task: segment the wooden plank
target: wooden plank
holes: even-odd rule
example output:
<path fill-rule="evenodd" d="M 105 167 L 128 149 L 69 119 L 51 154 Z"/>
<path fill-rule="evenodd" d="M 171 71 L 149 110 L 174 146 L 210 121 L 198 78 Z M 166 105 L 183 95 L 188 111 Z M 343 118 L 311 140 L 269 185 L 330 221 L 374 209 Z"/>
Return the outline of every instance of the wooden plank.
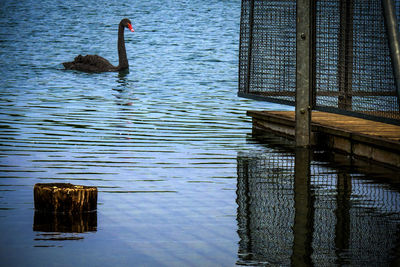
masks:
<path fill-rule="evenodd" d="M 316 111 L 312 111 L 312 127 L 313 137 L 316 134 L 321 134 L 325 137 L 322 139 L 323 145 L 332 146 L 332 148 L 341 150 L 361 157 L 368 158 L 395 166 L 400 167 L 400 126 L 373 121 L 338 114 Z M 248 111 L 247 114 L 253 118 L 253 127 L 266 131 L 273 131 L 294 138 L 295 116 L 295 111 Z M 313 140 L 315 143 L 319 140 Z"/>
<path fill-rule="evenodd" d="M 313 125 L 320 125 L 325 127 L 334 128 L 345 131 L 349 131 L 356 134 L 359 134 L 385 137 L 389 139 L 400 139 L 400 126 L 367 120 L 343 115 L 314 111 L 312 114 L 312 121 Z M 278 122 L 285 119 L 281 122 L 287 124 L 295 120 L 295 113 L 292 111 L 249 111 L 248 115 L 252 117 L 258 117 L 261 119 L 273 120 Z"/>

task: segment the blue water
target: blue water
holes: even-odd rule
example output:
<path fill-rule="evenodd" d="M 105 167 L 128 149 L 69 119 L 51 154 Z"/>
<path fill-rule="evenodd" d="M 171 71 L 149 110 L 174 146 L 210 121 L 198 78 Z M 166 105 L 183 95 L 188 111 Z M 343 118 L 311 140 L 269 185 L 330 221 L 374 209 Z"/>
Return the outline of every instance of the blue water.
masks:
<path fill-rule="evenodd" d="M 283 196 L 281 203 L 293 208 L 293 190 L 275 191 L 293 177 L 293 163 L 288 167 L 270 166 L 259 158 L 279 158 L 274 164 L 294 162 L 294 153 L 270 145 L 284 141 L 271 137 L 265 142 L 251 137 L 251 121 L 245 115 L 246 110 L 255 109 L 287 110 L 291 107 L 237 98 L 240 1 L 167 0 L 161 1 L 19 1 L 3 0 L 0 5 L 0 253 L 2 266 L 218 266 L 277 264 L 290 264 L 293 238 L 281 236 L 285 246 L 280 244 L 280 238 L 254 243 L 250 241 L 270 235 L 272 223 L 267 227 L 257 227 L 269 221 L 264 216 L 271 204 L 259 204 L 265 208 L 251 208 L 243 215 L 242 209 L 246 202 L 238 183 L 252 175 L 258 179 L 284 175 L 282 179 L 252 195 L 257 197 L 252 203 L 268 203 L 268 194 Z M 393 176 L 393 171 L 379 171 L 332 164 L 315 162 L 317 169 L 314 190 L 322 197 L 335 198 L 334 181 L 343 172 L 356 181 L 349 201 L 363 217 L 376 219 L 393 237 L 379 262 L 392 262 L 398 241 L 399 218 L 394 215 L 400 211 L 399 191 L 390 184 L 375 182 L 379 178 Z M 96 228 L 83 231 L 49 231 L 37 228 L 33 204 L 33 184 L 67 182 L 99 187 Z M 124 16 L 132 20 L 135 31 L 125 33 L 130 73 L 86 73 L 63 70 L 61 62 L 72 60 L 77 54 L 98 54 L 117 64 L 117 25 Z M 365 258 L 357 247 L 343 248 L 330 244 L 326 250 L 312 256 L 314 262 L 362 262 Z M 243 175 L 242 161 L 256 162 L 264 167 Z M 293 215 L 291 211 L 282 218 L 288 220 L 283 232 L 291 236 Z M 332 218 L 336 207 L 316 209 L 315 213 L 329 211 Z M 317 234 L 312 244 L 320 248 L 321 238 Z"/>

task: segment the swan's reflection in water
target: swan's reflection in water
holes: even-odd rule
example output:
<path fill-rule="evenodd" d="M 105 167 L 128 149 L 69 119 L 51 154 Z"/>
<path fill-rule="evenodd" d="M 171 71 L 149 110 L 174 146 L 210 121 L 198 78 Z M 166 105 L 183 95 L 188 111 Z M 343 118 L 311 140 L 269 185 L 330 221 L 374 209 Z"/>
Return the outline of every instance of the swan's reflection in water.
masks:
<path fill-rule="evenodd" d="M 55 241 L 78 240 L 84 239 L 84 233 L 97 231 L 97 212 L 86 212 L 73 214 L 57 213 L 35 211 L 34 216 L 33 231 L 37 232 L 34 240 L 40 242 L 40 244 L 35 245 L 40 247 L 47 246 L 55 246 L 52 244 L 42 243 L 46 241 Z"/>
<path fill-rule="evenodd" d="M 309 150 L 298 150 L 294 153 L 272 152 L 268 153 L 238 153 L 238 172 L 237 195 L 238 210 L 237 214 L 239 241 L 238 265 L 253 265 L 260 266 L 273 264 L 301 266 L 320 265 L 340 265 L 344 264 L 359 265 L 366 263 L 378 266 L 392 264 L 397 264 L 400 247 L 400 193 L 396 186 L 373 181 L 369 178 L 379 176 L 375 169 L 375 173 L 361 173 L 352 168 L 313 161 Z"/>
<path fill-rule="evenodd" d="M 128 80 L 129 70 L 124 70 L 126 71 L 122 71 L 118 72 L 118 73 L 115 86 L 113 86 L 112 90 L 114 91 L 113 94 L 116 98 L 115 103 L 119 106 L 131 106 L 136 102 L 138 102 L 138 97 L 134 94 L 137 93 L 133 90 L 134 86 L 134 85 L 130 84 L 132 83 L 132 80 Z"/>

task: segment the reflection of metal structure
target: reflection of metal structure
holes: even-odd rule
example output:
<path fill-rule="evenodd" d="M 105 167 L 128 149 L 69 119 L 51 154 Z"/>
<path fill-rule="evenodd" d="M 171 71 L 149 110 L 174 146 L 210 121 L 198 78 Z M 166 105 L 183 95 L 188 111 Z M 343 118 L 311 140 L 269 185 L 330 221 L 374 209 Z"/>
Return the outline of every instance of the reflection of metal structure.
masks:
<path fill-rule="evenodd" d="M 394 262 L 400 247 L 400 193 L 378 185 L 358 179 L 358 175 L 332 168 L 324 164 L 310 163 L 309 150 L 297 150 L 296 155 L 271 152 L 262 154 L 238 154 L 238 176 L 237 191 L 239 238 L 239 264 L 250 264 L 261 265 L 265 263 L 288 265 L 314 264 L 318 265 L 353 264 L 383 265 Z"/>
<path fill-rule="evenodd" d="M 294 163 L 292 157 L 284 158 L 278 158 L 276 153 L 275 157 L 263 158 L 251 157 L 249 158 L 244 155 L 239 156 L 238 161 L 238 175 L 237 192 L 239 236 L 241 240 L 239 248 L 240 259 L 247 263 L 251 262 L 258 263 L 272 263 L 288 265 L 290 261 L 293 239 L 291 232 L 292 223 L 294 219 L 293 202 L 293 195 L 289 192 L 293 190 L 293 181 L 292 176 Z M 263 161 L 268 161 L 269 164 L 259 164 Z M 266 192 L 274 192 L 267 197 Z M 274 162 L 274 160 L 280 160 L 280 162 Z M 268 179 L 264 176 L 269 174 Z"/>
<path fill-rule="evenodd" d="M 303 92 L 301 100 L 306 102 L 310 94 L 310 107 L 319 110 L 340 113 L 400 124 L 400 87 L 400 74 L 399 27 L 396 23 L 400 16 L 400 0 L 383 1 L 377 0 L 288 0 L 278 1 L 242 0 L 242 8 L 240 30 L 239 75 L 239 96 L 259 99 L 293 105 L 298 104 L 299 91 L 311 89 L 311 92 Z M 307 104 L 302 113 L 307 115 Z M 296 12 L 301 15 L 296 17 Z"/>

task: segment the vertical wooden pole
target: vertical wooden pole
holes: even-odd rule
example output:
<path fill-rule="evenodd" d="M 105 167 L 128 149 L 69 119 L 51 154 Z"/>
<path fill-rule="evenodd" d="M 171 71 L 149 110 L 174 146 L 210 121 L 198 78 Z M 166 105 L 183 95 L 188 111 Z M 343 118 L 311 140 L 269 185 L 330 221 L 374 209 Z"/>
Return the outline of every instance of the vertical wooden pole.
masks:
<path fill-rule="evenodd" d="M 313 23 L 314 9 L 315 4 L 314 0 L 297 0 L 297 22 L 296 53 L 296 122 L 296 146 L 301 147 L 306 147 L 310 146 L 311 138 L 311 109 L 313 92 L 313 56 L 314 38 Z"/>

